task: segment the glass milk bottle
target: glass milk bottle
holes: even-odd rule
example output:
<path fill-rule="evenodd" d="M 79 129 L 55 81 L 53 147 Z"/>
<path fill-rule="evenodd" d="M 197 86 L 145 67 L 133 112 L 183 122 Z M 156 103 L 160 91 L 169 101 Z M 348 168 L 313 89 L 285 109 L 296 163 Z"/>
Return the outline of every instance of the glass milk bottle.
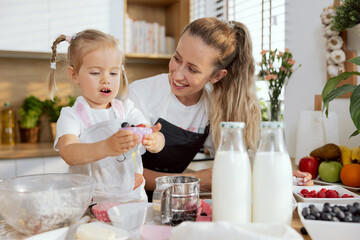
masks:
<path fill-rule="evenodd" d="M 249 158 L 243 142 L 243 129 L 245 125 L 243 122 L 220 122 L 221 132 L 221 138 L 219 146 L 215 155 L 212 177 L 212 202 L 213 210 L 212 215 L 213 221 L 226 221 L 234 223 L 251 223 L 251 168 Z"/>
<path fill-rule="evenodd" d="M 261 122 L 261 136 L 258 149 L 255 156 L 253 168 L 253 222 L 272 223 L 286 224 L 291 225 L 292 213 L 292 170 L 291 161 L 285 146 L 283 132 L 284 122 Z"/>

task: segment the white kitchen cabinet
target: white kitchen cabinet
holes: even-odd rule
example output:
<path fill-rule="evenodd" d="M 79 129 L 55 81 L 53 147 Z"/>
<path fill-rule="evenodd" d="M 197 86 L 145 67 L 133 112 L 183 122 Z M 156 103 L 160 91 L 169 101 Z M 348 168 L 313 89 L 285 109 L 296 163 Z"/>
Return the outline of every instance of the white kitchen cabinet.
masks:
<path fill-rule="evenodd" d="M 49 173 L 68 173 L 68 165 L 63 161 L 61 157 L 42 157 L 38 158 L 34 158 L 12 159 L 0 159 L 0 179 L 10 178 L 27 175 Z"/>
<path fill-rule="evenodd" d="M 14 160 L 0 160 L 0 179 L 9 178 L 17 177 L 16 176 L 16 161 Z"/>

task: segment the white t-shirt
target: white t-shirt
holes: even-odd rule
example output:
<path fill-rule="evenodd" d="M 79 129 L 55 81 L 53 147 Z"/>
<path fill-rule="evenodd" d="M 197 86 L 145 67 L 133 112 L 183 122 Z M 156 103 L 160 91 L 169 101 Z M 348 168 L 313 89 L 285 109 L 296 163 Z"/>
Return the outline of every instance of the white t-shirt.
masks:
<path fill-rule="evenodd" d="M 171 90 L 168 78 L 168 74 L 161 74 L 152 77 L 139 80 L 133 82 L 129 85 L 128 98 L 133 101 L 135 105 L 145 116 L 152 126 L 161 117 L 167 121 L 179 127 L 195 133 L 203 133 L 208 123 L 207 110 L 206 112 L 208 102 L 204 93 L 196 104 L 190 106 L 186 106 L 180 102 L 177 98 L 171 91 Z M 209 150 L 213 157 L 214 149 L 210 133 L 204 144 Z"/>
<path fill-rule="evenodd" d="M 75 106 L 62 108 L 59 118 L 57 122 L 57 133 L 56 138 L 54 142 L 54 149 L 58 152 L 58 148 L 57 144 L 60 137 L 66 134 L 71 134 L 80 137 L 81 133 L 85 131 L 87 127 L 83 120 L 76 111 L 76 107 L 79 102 L 82 102 L 83 104 L 87 104 L 86 100 L 81 96 L 79 96 L 74 105 Z M 134 107 L 134 104 L 131 100 L 127 99 L 121 102 L 124 110 L 124 121 L 126 121 L 130 124 L 138 125 L 139 124 L 149 124 L 149 123 L 144 116 L 138 109 Z M 106 121 L 111 120 L 116 118 L 113 107 L 114 103 L 110 108 L 106 109 L 96 109 L 90 108 L 92 120 L 92 124 Z M 112 100 L 115 101 L 120 101 L 118 100 Z"/>

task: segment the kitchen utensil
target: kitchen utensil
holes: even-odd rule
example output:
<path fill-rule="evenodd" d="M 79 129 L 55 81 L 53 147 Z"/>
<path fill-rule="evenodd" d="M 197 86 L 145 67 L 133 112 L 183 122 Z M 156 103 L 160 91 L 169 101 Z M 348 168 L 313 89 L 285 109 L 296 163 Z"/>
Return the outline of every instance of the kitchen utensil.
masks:
<path fill-rule="evenodd" d="M 38 175 L 31 175 L 9 179 L 0 180 L 0 212 L 5 221 L 17 231 L 27 235 L 32 235 L 58 228 L 65 227 L 79 220 L 86 210 L 91 200 L 95 184 L 94 178 L 86 175 L 74 174 L 42 174 Z"/>
<path fill-rule="evenodd" d="M 153 195 L 153 202 L 154 220 L 163 224 L 167 224 L 176 225 L 186 220 L 195 221 L 198 207 L 199 203 L 199 194 L 200 184 L 199 186 L 200 179 L 194 177 L 180 176 L 165 176 L 163 177 L 156 178 L 156 188 Z"/>
<path fill-rule="evenodd" d="M 151 203 L 145 202 L 138 202 L 134 203 L 127 203 L 112 207 L 108 211 L 108 215 L 113 225 L 120 228 L 127 230 L 132 230 L 137 228 L 153 219 L 153 212 Z"/>

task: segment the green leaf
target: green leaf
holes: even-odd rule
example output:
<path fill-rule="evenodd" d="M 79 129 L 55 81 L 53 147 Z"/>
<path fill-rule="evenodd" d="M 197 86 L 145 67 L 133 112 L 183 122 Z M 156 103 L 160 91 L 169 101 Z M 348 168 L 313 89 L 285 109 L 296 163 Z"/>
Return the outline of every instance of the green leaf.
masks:
<path fill-rule="evenodd" d="M 349 110 L 350 108 L 350 114 L 353 122 L 355 126 L 359 131 L 360 129 L 360 86 L 357 86 L 354 91 L 351 97 L 350 98 L 350 105 Z"/>
<path fill-rule="evenodd" d="M 353 58 L 347 61 L 353 63 L 359 66 L 360 66 L 360 56 Z"/>
<path fill-rule="evenodd" d="M 323 101 L 325 102 L 323 103 L 328 103 L 337 97 L 339 97 L 347 93 L 352 92 L 353 92 L 357 85 L 347 84 L 342 85 L 342 86 L 335 89 L 328 94 Z"/>
<path fill-rule="evenodd" d="M 349 138 L 356 136 L 360 133 L 359 132 L 357 129 L 354 133 L 353 132 Z"/>
<path fill-rule="evenodd" d="M 325 102 L 325 100 L 328 94 L 332 92 L 342 80 L 344 80 L 354 75 L 360 75 L 360 73 L 358 72 L 345 72 L 335 77 L 330 78 L 327 82 L 323 89 L 322 93 L 323 107 L 323 112 L 325 109 L 325 113 L 327 117 L 328 115 L 329 101 L 327 102 Z"/>

